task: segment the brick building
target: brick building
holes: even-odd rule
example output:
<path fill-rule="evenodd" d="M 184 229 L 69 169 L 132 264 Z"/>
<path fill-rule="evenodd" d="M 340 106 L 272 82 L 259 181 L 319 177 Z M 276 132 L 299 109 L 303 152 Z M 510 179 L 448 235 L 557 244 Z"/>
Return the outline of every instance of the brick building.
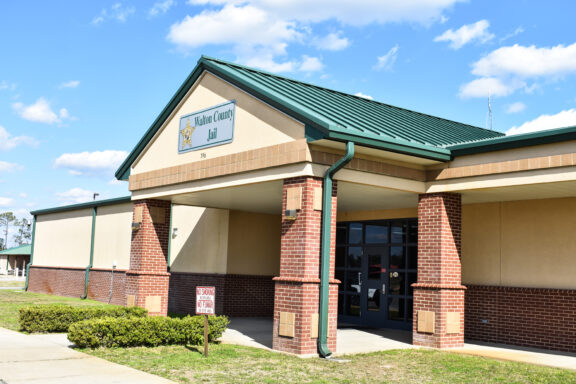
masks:
<path fill-rule="evenodd" d="M 194 312 L 194 286 L 211 284 L 217 288 L 217 313 L 232 316 L 267 316 L 274 319 L 274 349 L 300 354 L 328 354 L 336 349 L 337 324 L 412 330 L 414 344 L 445 348 L 463 345 L 464 338 L 576 352 L 576 321 L 573 314 L 576 303 L 576 235 L 576 126 L 512 136 L 399 108 L 217 60 L 204 56 L 116 173 L 117 179 L 129 182 L 129 197 L 36 211 L 29 290 L 143 306 L 156 315 Z"/>

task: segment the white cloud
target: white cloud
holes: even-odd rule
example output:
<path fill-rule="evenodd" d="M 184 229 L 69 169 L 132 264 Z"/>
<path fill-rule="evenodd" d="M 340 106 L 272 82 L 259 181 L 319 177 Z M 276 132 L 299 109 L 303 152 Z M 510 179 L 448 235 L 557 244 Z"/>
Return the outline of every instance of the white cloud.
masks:
<path fill-rule="evenodd" d="M 533 46 L 524 46 L 516 45 L 498 48 L 485 56 L 472 65 L 472 73 L 480 78 L 462 87 L 465 88 L 478 81 L 486 81 L 485 79 L 496 79 L 502 84 L 511 84 L 507 92 L 501 92 L 500 96 L 510 94 L 520 89 L 524 89 L 528 93 L 541 86 L 537 83 L 528 86 L 527 81 L 537 81 L 542 79 L 554 81 L 567 75 L 576 73 L 576 43 L 567 46 L 561 45 L 539 48 Z M 480 97 L 485 95 L 477 95 L 472 97 Z"/>
<path fill-rule="evenodd" d="M 23 119 L 31 121 L 48 124 L 61 123 L 64 119 L 68 119 L 69 117 L 68 111 L 64 108 L 60 109 L 59 114 L 57 114 L 52 110 L 48 101 L 43 98 L 39 98 L 35 103 L 27 106 L 20 102 L 14 103 L 13 102 L 12 107 Z"/>
<path fill-rule="evenodd" d="M 264 10 L 249 5 L 243 6 L 227 5 L 219 11 L 206 10 L 192 17 L 186 16 L 182 21 L 172 25 L 168 37 L 170 41 L 184 48 L 194 48 L 211 44 L 230 44 L 250 46 L 266 46 L 277 47 L 283 43 L 293 41 L 301 35 L 295 28 L 295 23 L 273 18 Z M 279 51 L 284 51 L 283 46 Z"/>
<path fill-rule="evenodd" d="M 67 169 L 69 173 L 75 175 L 98 176 L 104 176 L 109 177 L 120 165 L 124 161 L 128 154 L 126 151 L 107 150 L 102 151 L 73 153 L 67 153 L 63 154 L 55 160 L 55 167 Z"/>
<path fill-rule="evenodd" d="M 80 188 L 73 188 L 64 192 L 56 193 L 56 198 L 64 204 L 74 204 L 92 201 L 94 192 L 92 191 Z"/>
<path fill-rule="evenodd" d="M 11 149 L 19 145 L 24 144 L 32 146 L 35 146 L 39 143 L 31 137 L 25 136 L 12 136 L 4 127 L 0 126 L 0 151 L 6 151 Z"/>
<path fill-rule="evenodd" d="M 230 4 L 241 4 L 246 3 L 268 11 L 276 17 L 281 17 L 285 19 L 316 23 L 329 20 L 335 20 L 343 24 L 358 26 L 362 26 L 375 23 L 405 22 L 427 24 L 441 20 L 443 12 L 462 0 L 358 0 L 354 1 L 346 0 L 317 0 L 313 1 L 307 0 L 188 0 L 190 4 L 200 5 L 207 4 L 217 5 Z"/>
<path fill-rule="evenodd" d="M 494 34 L 487 32 L 490 24 L 487 20 L 481 20 L 473 24 L 465 25 L 454 31 L 450 28 L 442 34 L 434 39 L 435 42 L 449 42 L 450 48 L 457 50 L 470 42 L 477 41 L 481 43 L 485 43 L 494 38 Z"/>
<path fill-rule="evenodd" d="M 79 86 L 80 82 L 81 81 L 75 80 L 71 81 L 65 82 L 61 84 L 60 84 L 59 88 L 76 88 Z"/>
<path fill-rule="evenodd" d="M 502 76 L 511 75 L 525 77 L 554 76 L 559 76 L 571 73 L 576 73 L 576 43 L 568 46 L 560 45 L 549 48 L 538 48 L 532 45 L 528 47 L 518 45 L 503 47 L 492 52 L 473 64 L 473 68 L 472 73 L 479 76 Z"/>
<path fill-rule="evenodd" d="M 0 82 L 0 90 L 5 90 L 14 91 L 16 88 L 16 84 L 12 83 L 9 83 L 4 80 Z"/>
<path fill-rule="evenodd" d="M 261 68 L 273 71 L 275 67 L 285 71 L 298 69 L 298 62 L 284 59 L 287 47 L 291 44 L 305 44 L 309 42 L 320 49 L 339 50 L 346 48 L 350 43 L 348 39 L 341 36 L 339 32 L 320 37 L 314 34 L 314 25 L 333 20 L 342 25 L 364 26 L 376 23 L 417 23 L 426 25 L 441 20 L 445 11 L 462 0 L 358 0 L 353 2 L 344 0 L 189 0 L 188 3 L 194 5 L 211 5 L 212 7 L 194 15 L 189 15 L 171 26 L 167 39 L 184 52 L 207 45 L 229 45 L 237 57 L 237 61 L 249 65 L 255 63 Z"/>
<path fill-rule="evenodd" d="M 506 113 L 512 114 L 514 113 L 518 113 L 523 111 L 526 109 L 526 105 L 524 103 L 520 102 L 516 102 L 507 106 L 506 111 Z"/>
<path fill-rule="evenodd" d="M 350 45 L 350 41 L 346 37 L 341 37 L 342 33 L 338 32 L 339 33 L 331 33 L 323 37 L 315 38 L 313 41 L 313 45 L 319 49 L 323 50 L 336 51 L 342 50 L 346 48 Z"/>
<path fill-rule="evenodd" d="M 102 23 L 107 20 L 116 20 L 120 22 L 126 22 L 127 18 L 135 13 L 135 7 L 126 7 L 121 4 L 123 3 L 114 3 L 111 7 L 107 9 L 103 9 L 99 15 L 93 18 L 92 24 L 97 25 Z"/>
<path fill-rule="evenodd" d="M 21 166 L 15 163 L 12 163 L 4 161 L 0 161 L 0 173 L 5 172 L 11 172 L 21 168 Z"/>
<path fill-rule="evenodd" d="M 506 96 L 525 86 L 524 82 L 517 80 L 508 81 L 493 77 L 482 78 L 476 79 L 464 85 L 460 89 L 459 96 L 463 98 L 487 97 L 490 95 L 498 97 Z"/>
<path fill-rule="evenodd" d="M 302 58 L 302 62 L 300 65 L 299 70 L 303 72 L 313 72 L 320 71 L 322 70 L 324 66 L 320 59 L 316 57 L 310 57 L 305 55 L 304 54 Z"/>
<path fill-rule="evenodd" d="M 524 28 L 520 26 L 521 27 L 517 27 L 512 33 L 510 33 L 499 39 L 500 44 L 501 43 L 524 32 Z"/>
<path fill-rule="evenodd" d="M 23 192 L 19 194 L 19 197 L 24 198 L 28 197 L 27 196 L 27 194 Z"/>
<path fill-rule="evenodd" d="M 164 1 L 160 1 L 155 3 L 149 11 L 148 13 L 149 17 L 154 17 L 159 15 L 164 14 L 173 6 L 176 5 L 176 1 L 172 0 L 166 0 Z"/>
<path fill-rule="evenodd" d="M 363 92 L 357 92 L 356 94 L 355 92 L 355 96 L 361 97 L 366 99 L 373 100 L 373 97 L 362 93 Z"/>
<path fill-rule="evenodd" d="M 390 49 L 386 54 L 377 58 L 378 62 L 377 63 L 373 68 L 377 70 L 384 70 L 388 71 L 391 70 L 397 58 L 398 54 L 399 47 L 400 46 L 396 45 Z"/>
<path fill-rule="evenodd" d="M 4 197 L 0 197 L 0 207 L 7 208 L 5 207 L 10 207 L 14 202 L 15 201 L 11 198 Z"/>
<path fill-rule="evenodd" d="M 576 109 L 570 109 L 568 110 L 564 110 L 554 115 L 549 115 L 545 114 L 538 117 L 519 126 L 515 126 L 505 132 L 507 135 L 511 135 L 525 133 L 570 126 L 576 126 Z"/>

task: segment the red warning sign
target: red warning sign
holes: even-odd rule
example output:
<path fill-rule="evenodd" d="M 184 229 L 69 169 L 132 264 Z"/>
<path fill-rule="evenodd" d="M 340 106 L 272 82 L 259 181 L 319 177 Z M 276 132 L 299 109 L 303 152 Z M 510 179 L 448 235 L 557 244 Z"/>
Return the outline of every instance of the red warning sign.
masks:
<path fill-rule="evenodd" d="M 196 315 L 215 315 L 215 287 L 196 287 Z"/>

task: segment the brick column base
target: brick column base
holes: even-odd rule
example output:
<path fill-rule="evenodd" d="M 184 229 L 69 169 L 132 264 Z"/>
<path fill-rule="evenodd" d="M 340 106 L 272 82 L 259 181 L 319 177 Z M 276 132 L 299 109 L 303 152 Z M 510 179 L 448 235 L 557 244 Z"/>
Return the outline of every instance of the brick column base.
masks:
<path fill-rule="evenodd" d="M 462 347 L 464 343 L 464 290 L 467 289 L 463 286 L 445 287 L 444 288 L 414 284 L 414 308 L 418 308 L 414 313 L 414 317 L 413 344 L 415 345 L 439 348 L 449 348 Z M 434 326 L 432 332 L 418 332 L 418 311 L 430 312 L 434 313 Z"/>
<path fill-rule="evenodd" d="M 461 195 L 452 193 L 435 193 L 419 195 L 418 212 L 418 282 L 412 285 L 414 293 L 413 344 L 418 345 L 439 348 L 461 347 L 464 343 L 464 293 L 465 287 L 461 285 L 461 266 L 460 262 L 461 246 Z"/>
<path fill-rule="evenodd" d="M 149 273 L 130 270 L 126 272 L 126 290 L 127 304 L 142 307 L 148 309 L 150 316 L 166 316 L 168 312 L 168 303 L 169 283 L 170 273 L 159 273 L 155 272 Z"/>

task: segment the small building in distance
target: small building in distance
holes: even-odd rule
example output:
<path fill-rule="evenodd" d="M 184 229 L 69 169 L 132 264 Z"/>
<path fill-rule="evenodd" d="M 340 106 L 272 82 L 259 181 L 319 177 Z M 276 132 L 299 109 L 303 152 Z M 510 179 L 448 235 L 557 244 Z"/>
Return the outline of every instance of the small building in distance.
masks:
<path fill-rule="evenodd" d="M 16 274 L 22 276 L 25 274 L 26 266 L 30 262 L 31 248 L 31 244 L 26 244 L 0 251 L 0 275 L 12 274 Z"/>

